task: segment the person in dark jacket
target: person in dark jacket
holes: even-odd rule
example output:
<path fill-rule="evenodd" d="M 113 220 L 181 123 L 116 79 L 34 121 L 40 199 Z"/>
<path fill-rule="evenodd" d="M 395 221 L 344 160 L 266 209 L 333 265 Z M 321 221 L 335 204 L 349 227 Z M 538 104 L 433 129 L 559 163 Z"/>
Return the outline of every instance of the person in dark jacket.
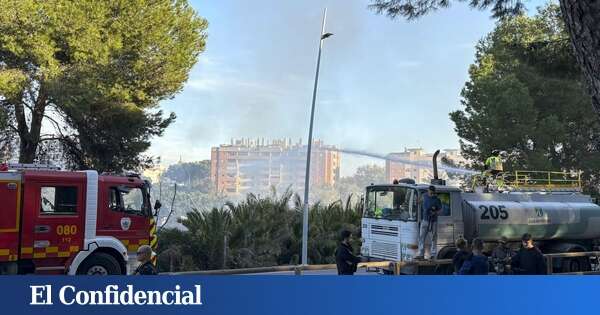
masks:
<path fill-rule="evenodd" d="M 454 255 L 452 259 L 452 263 L 454 268 L 454 273 L 457 274 L 461 268 L 465 260 L 469 258 L 470 254 L 467 241 L 463 238 L 459 238 L 456 242 L 455 245 L 458 250 Z"/>
<path fill-rule="evenodd" d="M 489 262 L 487 257 L 483 253 L 483 241 L 479 239 L 474 239 L 472 243 L 472 253 L 469 258 L 465 260 L 458 274 L 463 275 L 488 275 L 489 271 Z"/>
<path fill-rule="evenodd" d="M 151 261 L 153 251 L 151 247 L 147 245 L 143 245 L 138 248 L 137 254 L 137 258 L 140 264 L 134 272 L 133 275 L 158 275 L 158 271 Z"/>
<path fill-rule="evenodd" d="M 432 185 L 433 186 L 429 186 L 428 193 L 423 195 L 422 200 L 422 218 L 420 226 L 418 246 L 418 253 L 415 259 L 420 260 L 424 259 L 425 247 L 425 241 L 429 233 L 431 233 L 430 259 L 435 259 L 437 255 L 437 237 L 438 233 L 437 228 L 437 218 L 441 211 L 443 210 L 441 201 L 436 194 L 436 187 Z"/>
<path fill-rule="evenodd" d="M 514 273 L 522 275 L 542 275 L 547 274 L 547 268 L 545 258 L 539 249 L 534 246 L 532 237 L 528 232 L 522 236 L 522 247 L 512 259 L 511 266 Z"/>
<path fill-rule="evenodd" d="M 353 255 L 353 250 L 350 244 L 352 235 L 351 231 L 345 230 L 341 231 L 341 241 L 336 251 L 336 260 L 338 275 L 352 275 L 356 272 L 358 263 L 361 262 L 361 257 Z"/>

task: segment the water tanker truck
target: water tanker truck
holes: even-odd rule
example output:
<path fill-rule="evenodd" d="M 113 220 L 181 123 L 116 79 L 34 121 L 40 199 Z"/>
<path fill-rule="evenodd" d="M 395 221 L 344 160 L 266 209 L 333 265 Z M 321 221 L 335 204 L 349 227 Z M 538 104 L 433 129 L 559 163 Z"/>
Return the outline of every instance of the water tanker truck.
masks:
<path fill-rule="evenodd" d="M 513 248 L 517 251 L 523 233 L 531 233 L 542 253 L 582 252 L 596 250 L 600 240 L 600 206 L 594 203 L 591 197 L 581 193 L 579 180 L 566 179 L 566 174 L 559 179 L 554 180 L 549 172 L 544 177 L 549 179 L 541 185 L 539 180 L 514 181 L 515 187 L 507 191 L 471 192 L 455 187 L 446 186 L 443 180 L 438 179 L 437 173 L 436 154 L 434 158 L 434 178 L 432 182 L 442 203 L 442 211 L 438 217 L 436 249 L 438 254 L 431 259 L 450 259 L 456 253 L 455 242 L 459 237 L 470 241 L 476 238 L 484 240 L 485 252 L 489 254 L 497 245 L 500 238 L 506 237 Z M 372 185 L 366 188 L 366 195 L 362 221 L 362 243 L 361 254 L 370 260 L 411 261 L 417 256 L 419 230 L 422 213 L 421 200 L 430 185 L 417 184 L 410 180 L 402 180 L 397 184 Z M 553 269 L 564 272 L 586 271 L 591 268 L 589 257 L 573 257 L 553 260 Z M 416 273 L 418 268 L 408 267 L 402 270 L 403 273 Z M 429 258 L 430 238 L 425 243 L 425 256 Z M 448 268 L 440 268 L 438 272 L 451 273 L 450 265 Z"/>

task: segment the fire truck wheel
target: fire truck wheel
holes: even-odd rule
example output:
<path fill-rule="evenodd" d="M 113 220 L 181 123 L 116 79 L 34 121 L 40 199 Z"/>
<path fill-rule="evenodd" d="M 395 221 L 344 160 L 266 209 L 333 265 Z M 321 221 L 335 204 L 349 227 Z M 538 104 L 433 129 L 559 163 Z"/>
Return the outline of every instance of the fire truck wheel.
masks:
<path fill-rule="evenodd" d="M 121 275 L 121 268 L 118 262 L 114 257 L 109 254 L 105 253 L 94 253 L 84 261 L 78 269 L 77 274 L 84 275 Z"/>

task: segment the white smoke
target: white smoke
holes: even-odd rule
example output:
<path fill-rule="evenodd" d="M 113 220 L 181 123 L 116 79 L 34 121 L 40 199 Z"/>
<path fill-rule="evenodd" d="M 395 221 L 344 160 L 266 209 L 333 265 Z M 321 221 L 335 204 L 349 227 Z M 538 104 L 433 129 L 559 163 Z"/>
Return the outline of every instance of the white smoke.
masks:
<path fill-rule="evenodd" d="M 338 153 L 339 152 L 355 155 L 365 156 L 404 164 L 413 165 L 422 168 L 433 168 L 433 163 L 430 161 L 414 161 L 400 158 L 392 156 L 369 152 L 363 150 L 345 149 L 337 149 Z M 444 162 L 439 162 L 437 167 L 441 170 L 444 170 L 449 173 L 459 174 L 464 175 L 470 175 L 479 174 L 480 172 L 463 168 L 459 168 L 450 166 L 443 163 Z"/>

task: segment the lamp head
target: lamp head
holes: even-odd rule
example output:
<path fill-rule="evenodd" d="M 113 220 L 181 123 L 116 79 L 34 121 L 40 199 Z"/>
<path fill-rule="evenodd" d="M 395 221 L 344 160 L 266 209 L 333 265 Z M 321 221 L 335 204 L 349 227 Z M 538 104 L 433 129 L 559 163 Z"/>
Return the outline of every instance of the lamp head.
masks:
<path fill-rule="evenodd" d="M 323 34 L 321 38 L 322 40 L 332 36 L 334 34 L 332 33 L 326 33 L 324 34 Z"/>

